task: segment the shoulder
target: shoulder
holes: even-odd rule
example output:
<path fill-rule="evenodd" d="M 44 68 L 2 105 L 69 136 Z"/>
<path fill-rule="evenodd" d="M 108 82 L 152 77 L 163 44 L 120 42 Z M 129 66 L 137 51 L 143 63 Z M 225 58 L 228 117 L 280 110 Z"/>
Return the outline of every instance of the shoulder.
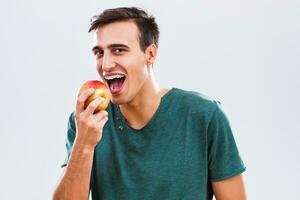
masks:
<path fill-rule="evenodd" d="M 76 130 L 75 124 L 74 113 L 76 111 L 72 111 L 69 115 L 68 122 L 68 129 L 70 129 L 74 131 Z"/>
<path fill-rule="evenodd" d="M 221 103 L 217 100 L 210 97 L 202 93 L 195 91 L 190 91 L 177 88 L 174 88 L 174 95 L 178 102 L 180 106 L 186 110 L 189 110 L 189 112 L 194 113 L 199 113 L 203 114 L 207 117 L 211 116 L 219 107 Z"/>

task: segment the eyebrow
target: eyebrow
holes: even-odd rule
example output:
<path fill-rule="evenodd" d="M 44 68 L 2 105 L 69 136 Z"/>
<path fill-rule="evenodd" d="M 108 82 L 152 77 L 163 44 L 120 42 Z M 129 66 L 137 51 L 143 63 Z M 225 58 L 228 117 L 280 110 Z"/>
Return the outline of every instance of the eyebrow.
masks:
<path fill-rule="evenodd" d="M 121 47 L 124 48 L 129 49 L 129 47 L 127 45 L 123 44 L 111 44 L 106 47 L 110 49 L 113 48 Z M 92 49 L 92 51 L 104 49 L 102 47 L 98 46 L 94 46 Z"/>

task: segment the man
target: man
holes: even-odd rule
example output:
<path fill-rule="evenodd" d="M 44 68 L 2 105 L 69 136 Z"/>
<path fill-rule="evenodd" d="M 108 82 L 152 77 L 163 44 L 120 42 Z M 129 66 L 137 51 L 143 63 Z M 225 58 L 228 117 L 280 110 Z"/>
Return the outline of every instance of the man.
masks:
<path fill-rule="evenodd" d="M 54 199 L 87 199 L 91 188 L 93 199 L 189 199 L 209 200 L 215 195 L 217 200 L 245 200 L 246 196 L 241 173 L 246 170 L 240 157 L 227 119 L 218 102 L 210 99 L 199 93 L 186 91 L 176 88 L 161 88 L 156 82 L 153 72 L 153 64 L 157 55 L 159 30 L 154 18 L 142 10 L 134 8 L 119 8 L 106 10 L 92 21 L 89 32 L 94 30 L 95 42 L 92 50 L 96 60 L 97 71 L 105 83 L 110 87 L 111 101 L 107 110 L 93 114 L 96 107 L 101 103 L 103 99 L 97 99 L 90 103 L 88 107 L 84 110 L 84 102 L 93 92 L 92 88 L 78 97 L 75 112 L 71 114 L 69 119 L 67 145 L 68 157 L 63 165 L 64 173 L 54 193 Z"/>

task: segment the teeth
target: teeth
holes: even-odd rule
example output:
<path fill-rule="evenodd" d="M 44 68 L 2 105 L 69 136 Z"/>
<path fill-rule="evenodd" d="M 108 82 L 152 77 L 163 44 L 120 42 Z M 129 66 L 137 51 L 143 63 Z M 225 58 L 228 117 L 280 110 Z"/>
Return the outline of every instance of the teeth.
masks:
<path fill-rule="evenodd" d="M 107 76 L 103 77 L 107 80 L 111 80 L 117 78 L 123 78 L 124 76 L 125 75 L 118 74 L 117 75 Z"/>

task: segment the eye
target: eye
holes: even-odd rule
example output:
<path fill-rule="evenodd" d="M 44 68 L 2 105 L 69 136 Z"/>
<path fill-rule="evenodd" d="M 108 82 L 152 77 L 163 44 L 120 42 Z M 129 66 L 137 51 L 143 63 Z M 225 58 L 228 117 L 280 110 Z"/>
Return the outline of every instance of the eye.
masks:
<path fill-rule="evenodd" d="M 113 52 L 116 54 L 120 54 L 124 52 L 125 50 L 121 48 L 117 48 L 113 49 Z"/>
<path fill-rule="evenodd" d="M 94 52 L 93 50 L 93 54 L 94 54 L 96 58 L 99 58 L 103 56 L 103 51 L 99 50 L 95 50 Z"/>

